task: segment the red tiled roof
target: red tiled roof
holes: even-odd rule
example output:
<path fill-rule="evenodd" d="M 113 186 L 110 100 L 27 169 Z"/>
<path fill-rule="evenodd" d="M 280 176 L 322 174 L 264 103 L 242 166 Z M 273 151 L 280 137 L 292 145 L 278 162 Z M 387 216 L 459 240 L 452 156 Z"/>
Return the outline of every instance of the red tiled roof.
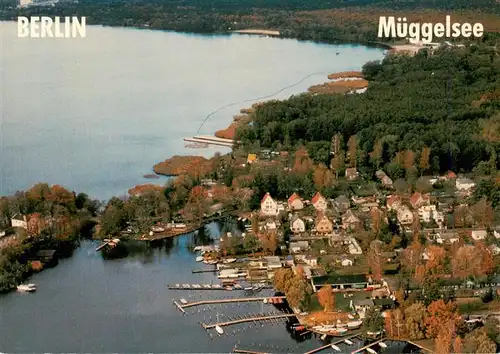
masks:
<path fill-rule="evenodd" d="M 320 198 L 323 198 L 321 194 L 318 192 L 317 191 L 311 200 L 311 203 L 314 204 L 319 201 Z"/>
<path fill-rule="evenodd" d="M 410 203 L 412 206 L 416 205 L 416 204 L 422 196 L 421 193 L 417 192 L 415 192 L 410 198 Z"/>
<path fill-rule="evenodd" d="M 457 178 L 457 175 L 452 171 L 447 171 L 445 174 L 446 177 L 449 178 Z"/>
<path fill-rule="evenodd" d="M 267 198 L 272 198 L 270 194 L 268 193 L 266 193 L 262 199 L 261 202 L 261 204 L 264 203 Z"/>
<path fill-rule="evenodd" d="M 296 193 L 293 193 L 289 198 L 288 200 L 288 204 L 294 203 L 292 202 L 298 199 L 300 200 L 300 196 Z"/>
<path fill-rule="evenodd" d="M 387 205 L 390 206 L 391 206 L 397 202 L 401 202 L 401 200 L 400 196 L 396 195 L 394 195 L 390 196 L 387 200 Z"/>

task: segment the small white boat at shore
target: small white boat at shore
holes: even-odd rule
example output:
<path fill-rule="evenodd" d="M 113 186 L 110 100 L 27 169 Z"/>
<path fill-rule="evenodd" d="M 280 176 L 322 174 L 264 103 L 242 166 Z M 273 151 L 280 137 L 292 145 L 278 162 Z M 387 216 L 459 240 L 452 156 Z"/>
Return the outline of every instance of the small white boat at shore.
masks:
<path fill-rule="evenodd" d="M 363 322 L 359 320 L 357 321 L 351 321 L 347 323 L 347 328 L 350 329 L 355 329 L 360 328 Z"/>
<path fill-rule="evenodd" d="M 366 349 L 369 353 L 376 354 L 378 353 L 374 350 L 370 348 L 366 348 Z"/>
<path fill-rule="evenodd" d="M 185 305 L 186 304 L 188 303 L 186 299 L 182 298 L 181 297 L 180 302 Z"/>
<path fill-rule="evenodd" d="M 202 262 L 204 258 L 202 257 L 204 256 L 200 256 L 196 257 L 196 259 L 197 262 Z"/>
<path fill-rule="evenodd" d="M 198 252 L 202 250 L 202 246 L 197 246 L 192 249 L 196 252 Z"/>
<path fill-rule="evenodd" d="M 323 334 L 321 337 L 321 340 L 325 340 L 327 338 L 327 334 Z"/>
<path fill-rule="evenodd" d="M 339 347 L 334 344 L 331 345 L 332 349 L 333 349 L 338 352 L 341 352 L 341 349 Z"/>
<path fill-rule="evenodd" d="M 223 260 L 223 263 L 227 264 L 230 263 L 234 263 L 236 260 L 236 258 L 230 258 Z"/>
<path fill-rule="evenodd" d="M 224 333 L 224 332 L 222 328 L 218 325 L 217 326 L 216 324 L 215 329 L 219 335 L 225 334 Z"/>
<path fill-rule="evenodd" d="M 379 342 L 378 345 L 383 348 L 387 348 L 387 345 L 383 342 Z"/>
<path fill-rule="evenodd" d="M 35 292 L 36 290 L 36 285 L 34 284 L 19 284 L 21 285 L 17 286 L 17 290 L 21 292 Z"/>
<path fill-rule="evenodd" d="M 345 339 L 344 342 L 349 345 L 353 345 L 354 343 L 351 341 L 347 339 Z"/>

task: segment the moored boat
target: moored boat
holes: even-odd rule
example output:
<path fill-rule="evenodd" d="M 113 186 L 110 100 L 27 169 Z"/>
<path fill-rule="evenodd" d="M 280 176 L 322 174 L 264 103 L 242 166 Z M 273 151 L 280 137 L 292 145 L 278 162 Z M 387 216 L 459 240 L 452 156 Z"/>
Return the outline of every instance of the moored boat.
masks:
<path fill-rule="evenodd" d="M 363 322 L 359 320 L 357 321 L 351 321 L 347 323 L 347 328 L 350 329 L 355 329 L 360 328 Z"/>
<path fill-rule="evenodd" d="M 334 349 L 336 351 L 340 352 L 341 350 L 339 347 L 334 344 L 331 344 L 332 349 Z"/>
<path fill-rule="evenodd" d="M 236 261 L 236 258 L 230 258 L 223 260 L 223 263 L 227 264 L 228 263 L 232 263 Z"/>
<path fill-rule="evenodd" d="M 197 262 L 202 262 L 204 258 L 202 257 L 204 256 L 200 256 L 196 257 L 196 259 Z"/>
<path fill-rule="evenodd" d="M 186 299 L 182 298 L 181 297 L 180 302 L 183 304 L 187 304 L 188 303 Z"/>
<path fill-rule="evenodd" d="M 34 284 L 19 284 L 21 285 L 17 286 L 17 290 L 21 292 L 32 292 L 36 291 L 36 285 Z"/>
<path fill-rule="evenodd" d="M 222 328 L 218 325 L 216 325 L 215 328 L 218 334 L 222 335 L 224 332 Z"/>

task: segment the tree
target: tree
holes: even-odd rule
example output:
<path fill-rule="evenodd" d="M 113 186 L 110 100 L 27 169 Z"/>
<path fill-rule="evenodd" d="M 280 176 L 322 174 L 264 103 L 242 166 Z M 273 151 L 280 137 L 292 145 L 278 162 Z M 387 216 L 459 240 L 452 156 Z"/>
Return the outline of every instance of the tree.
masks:
<path fill-rule="evenodd" d="M 449 354 L 451 351 L 453 342 L 453 338 L 455 334 L 455 324 L 453 320 L 449 320 L 447 324 L 440 328 L 436 337 L 435 342 L 436 354 Z"/>
<path fill-rule="evenodd" d="M 494 216 L 494 212 L 491 203 L 490 204 L 484 196 L 479 202 L 473 205 L 471 211 L 473 219 L 478 226 L 479 227 L 486 228 L 491 226 Z"/>
<path fill-rule="evenodd" d="M 335 155 L 331 161 L 331 170 L 332 168 L 335 172 L 337 180 L 338 178 L 339 172 L 345 168 L 345 154 L 343 150 L 342 150 L 336 155 Z"/>
<path fill-rule="evenodd" d="M 405 326 L 406 332 L 409 338 L 416 340 L 424 339 L 426 331 L 425 324 L 426 312 L 427 314 L 426 308 L 424 304 L 420 302 L 416 302 L 408 307 L 404 310 Z"/>
<path fill-rule="evenodd" d="M 323 286 L 317 293 L 318 300 L 319 302 L 323 307 L 325 312 L 334 310 L 335 306 L 335 296 L 333 292 L 333 290 L 331 286 Z"/>
<path fill-rule="evenodd" d="M 258 250 L 259 244 L 259 242 L 256 236 L 252 233 L 247 233 L 249 234 L 246 234 L 243 241 L 243 245 L 245 249 L 251 251 L 253 255 L 253 253 L 257 250 Z"/>
<path fill-rule="evenodd" d="M 274 273 L 273 284 L 274 288 L 278 291 L 284 293 L 286 293 L 290 285 L 291 280 L 295 277 L 294 276 L 293 271 L 289 268 L 280 268 Z"/>
<path fill-rule="evenodd" d="M 301 146 L 295 153 L 295 158 L 293 168 L 293 172 L 301 174 L 305 174 L 309 172 L 312 168 L 313 164 L 312 160 L 311 160 L 307 151 L 304 146 Z"/>
<path fill-rule="evenodd" d="M 349 165 L 352 167 L 356 167 L 357 163 L 357 137 L 354 135 L 349 138 L 347 145 L 348 145 L 348 151 L 347 156 L 349 161 Z"/>
<path fill-rule="evenodd" d="M 391 338 L 399 339 L 400 338 L 405 337 L 404 313 L 399 307 L 397 309 L 386 311 L 385 320 L 385 330 L 387 335 Z"/>
<path fill-rule="evenodd" d="M 310 292 L 310 290 L 306 281 L 306 280 L 299 276 L 295 276 L 290 280 L 288 288 L 285 294 L 288 302 L 292 308 L 301 308 Z"/>
<path fill-rule="evenodd" d="M 365 318 L 363 322 L 363 328 L 365 331 L 374 332 L 380 332 L 384 329 L 385 323 L 384 319 L 379 310 L 373 307 L 371 307 L 366 311 Z"/>
<path fill-rule="evenodd" d="M 437 246 L 432 245 L 427 248 L 427 253 L 429 257 L 425 265 L 426 269 L 426 273 L 430 275 L 439 275 L 443 273 L 445 261 L 445 252 L 444 248 Z"/>
<path fill-rule="evenodd" d="M 372 230 L 375 235 L 379 234 L 381 230 L 382 218 L 382 214 L 379 208 L 372 208 L 370 212 L 371 220 L 371 224 Z"/>
<path fill-rule="evenodd" d="M 454 222 L 454 226 L 457 227 L 467 227 L 469 224 L 468 219 L 469 221 L 469 208 L 465 205 L 461 205 L 456 208 L 455 209 L 453 213 Z"/>
<path fill-rule="evenodd" d="M 438 300 L 432 302 L 427 308 L 428 316 L 424 320 L 426 328 L 426 334 L 428 338 L 435 338 L 439 335 L 441 328 L 447 326 L 449 327 L 451 323 L 455 324 L 461 319 L 457 312 L 455 304 L 451 302 L 446 303 L 442 300 Z"/>
<path fill-rule="evenodd" d="M 370 159 L 372 163 L 378 169 L 382 163 L 383 159 L 384 148 L 384 144 L 382 140 L 378 140 L 374 145 L 374 149 L 370 154 L 369 152 Z"/>
<path fill-rule="evenodd" d="M 431 149 L 426 146 L 424 146 L 421 152 L 420 157 L 419 163 L 419 167 L 421 171 L 421 174 L 425 173 L 429 168 L 430 166 L 429 162 Z"/>
<path fill-rule="evenodd" d="M 463 344 L 463 351 L 466 353 L 485 353 L 483 354 L 492 353 L 496 353 L 496 346 L 495 342 L 490 339 L 487 334 L 484 328 L 479 328 L 472 331 L 465 336 Z"/>

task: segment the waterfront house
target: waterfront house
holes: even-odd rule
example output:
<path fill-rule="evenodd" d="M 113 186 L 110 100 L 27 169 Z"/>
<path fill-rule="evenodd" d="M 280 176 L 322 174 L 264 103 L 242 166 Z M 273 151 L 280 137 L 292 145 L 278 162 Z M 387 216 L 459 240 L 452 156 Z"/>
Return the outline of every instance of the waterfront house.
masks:
<path fill-rule="evenodd" d="M 460 239 L 458 233 L 454 231 L 443 231 L 435 234 L 435 241 L 440 244 L 448 243 L 451 244 L 459 241 Z"/>
<path fill-rule="evenodd" d="M 278 215 L 278 203 L 273 199 L 269 193 L 266 193 L 262 199 L 261 202 L 261 213 L 264 215 L 270 216 L 274 216 Z"/>
<path fill-rule="evenodd" d="M 282 267 L 282 263 L 279 257 L 277 256 L 266 256 L 268 257 L 264 257 L 266 265 L 267 265 L 267 270 L 273 270 L 278 269 Z"/>
<path fill-rule="evenodd" d="M 487 231 L 485 230 L 472 230 L 470 234 L 472 238 L 473 239 L 477 241 L 482 240 L 484 240 L 487 236 Z"/>
<path fill-rule="evenodd" d="M 357 170 L 354 166 L 353 168 L 346 168 L 345 173 L 345 175 L 346 179 L 352 181 L 357 179 L 359 175 Z"/>
<path fill-rule="evenodd" d="M 36 259 L 34 260 L 38 260 L 41 261 L 44 267 L 48 267 L 57 265 L 58 261 L 58 259 L 56 256 L 56 251 L 54 250 L 41 250 L 36 253 Z"/>
<path fill-rule="evenodd" d="M 345 214 L 342 215 L 342 227 L 347 230 L 349 229 L 354 230 L 358 229 L 361 225 L 361 220 L 354 214 L 352 210 L 348 210 Z"/>
<path fill-rule="evenodd" d="M 305 224 L 303 220 L 297 216 L 293 216 L 290 222 L 290 228 L 293 233 L 300 233 L 305 232 Z"/>
<path fill-rule="evenodd" d="M 353 311 L 358 312 L 363 312 L 369 309 L 375 305 L 373 300 L 368 298 L 367 299 L 353 300 L 351 303 L 351 307 Z"/>
<path fill-rule="evenodd" d="M 362 289 L 367 287 L 369 283 L 368 277 L 364 274 L 347 274 L 349 275 L 320 276 L 312 277 L 311 284 L 315 292 L 323 286 L 332 286 L 333 289 Z"/>
<path fill-rule="evenodd" d="M 290 244 L 289 248 L 291 253 L 298 253 L 302 251 L 304 251 L 308 249 L 309 245 L 307 241 L 298 241 L 296 242 L 290 242 Z"/>
<path fill-rule="evenodd" d="M 343 213 L 347 211 L 350 207 L 350 200 L 345 195 L 341 195 L 334 199 L 334 205 L 338 208 L 339 212 Z"/>
<path fill-rule="evenodd" d="M 447 171 L 444 175 L 439 178 L 442 180 L 446 180 L 444 181 L 452 180 L 457 178 L 457 175 L 452 171 Z"/>
<path fill-rule="evenodd" d="M 300 197 L 297 193 L 293 193 L 288 200 L 288 209 L 291 210 L 300 210 L 304 208 L 304 203 Z"/>
<path fill-rule="evenodd" d="M 11 226 L 13 227 L 17 227 L 27 229 L 27 219 L 25 215 L 22 215 L 18 213 L 11 218 Z"/>
<path fill-rule="evenodd" d="M 328 207 L 327 200 L 318 192 L 316 192 L 316 193 L 311 200 L 311 203 L 317 211 L 321 211 L 322 212 L 326 211 L 327 207 Z"/>
<path fill-rule="evenodd" d="M 409 225 L 413 223 L 413 214 L 411 210 L 408 207 L 404 206 L 400 206 L 397 210 L 397 218 L 399 222 L 403 225 Z"/>
<path fill-rule="evenodd" d="M 333 224 L 329 219 L 327 216 L 322 213 L 319 213 L 316 219 L 315 228 L 318 233 L 327 234 L 332 233 L 333 231 Z"/>
<path fill-rule="evenodd" d="M 424 195 L 418 192 L 415 192 L 410 198 L 410 203 L 413 208 L 413 209 L 417 209 L 421 206 L 425 205 L 429 205 L 430 201 L 430 198 L 428 194 Z"/>

